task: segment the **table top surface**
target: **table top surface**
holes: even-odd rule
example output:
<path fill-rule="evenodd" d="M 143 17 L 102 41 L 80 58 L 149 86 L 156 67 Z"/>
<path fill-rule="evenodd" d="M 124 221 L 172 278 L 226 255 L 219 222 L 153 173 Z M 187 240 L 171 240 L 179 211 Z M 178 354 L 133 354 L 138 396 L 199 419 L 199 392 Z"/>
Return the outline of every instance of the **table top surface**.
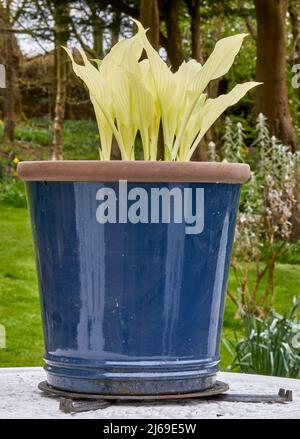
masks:
<path fill-rule="evenodd" d="M 240 394 L 255 395 L 277 395 L 279 388 L 284 388 L 293 392 L 293 402 L 282 403 L 233 402 L 209 399 L 197 399 L 156 402 L 121 402 L 115 403 L 103 409 L 70 415 L 59 411 L 59 398 L 46 396 L 37 387 L 38 383 L 46 379 L 45 374 L 42 368 L 0 368 L 0 419 L 35 418 L 61 418 L 118 419 L 189 419 L 214 418 L 218 419 L 231 418 L 265 418 L 270 419 L 281 418 L 300 419 L 300 380 L 264 376 L 222 372 L 218 373 L 218 379 L 229 384 L 230 389 L 227 393 L 234 395 Z"/>

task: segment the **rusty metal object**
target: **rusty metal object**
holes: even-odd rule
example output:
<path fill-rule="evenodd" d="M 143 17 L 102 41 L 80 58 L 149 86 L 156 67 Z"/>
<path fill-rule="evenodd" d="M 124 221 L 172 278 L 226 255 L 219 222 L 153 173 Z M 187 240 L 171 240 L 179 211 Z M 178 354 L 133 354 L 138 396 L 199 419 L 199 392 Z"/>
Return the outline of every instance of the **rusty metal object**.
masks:
<path fill-rule="evenodd" d="M 49 386 L 46 380 L 38 384 L 38 388 L 48 395 L 60 397 L 60 401 L 59 408 L 65 413 L 76 413 L 103 409 L 115 402 L 130 401 L 150 402 L 158 401 L 160 402 L 172 400 L 179 400 L 193 398 L 204 398 L 219 401 L 238 403 L 265 403 L 270 404 L 291 402 L 293 399 L 291 390 L 280 388 L 278 394 L 224 394 L 229 388 L 228 384 L 219 381 L 210 389 L 200 392 L 174 394 L 152 395 L 109 395 L 89 394 L 72 392 L 68 392 Z"/>
<path fill-rule="evenodd" d="M 96 410 L 103 409 L 111 405 L 111 401 L 103 400 L 99 399 L 99 400 L 92 399 L 92 400 L 88 399 L 84 399 L 80 400 L 70 398 L 66 398 L 62 397 L 64 398 L 60 398 L 59 409 L 65 413 L 77 413 Z"/>
<path fill-rule="evenodd" d="M 212 388 L 200 392 L 184 393 L 168 394 L 154 395 L 108 395 L 94 394 L 71 392 L 67 392 L 63 390 L 55 388 L 49 385 L 46 380 L 38 384 L 38 388 L 44 392 L 48 394 L 67 398 L 75 400 L 78 399 L 99 400 L 120 401 L 126 400 L 131 401 L 153 401 L 172 400 L 192 398 L 202 398 L 221 394 L 229 389 L 229 384 L 217 380 L 215 384 Z"/>
<path fill-rule="evenodd" d="M 278 394 L 278 396 L 284 399 L 289 402 L 291 402 L 293 400 L 292 391 L 290 390 L 286 390 L 282 388 L 280 388 Z"/>
<path fill-rule="evenodd" d="M 280 388 L 277 394 L 234 394 L 218 395 L 217 399 L 222 401 L 229 402 L 234 402 L 255 403 L 266 403 L 270 404 L 275 403 L 285 403 L 293 401 L 292 392 L 293 391 Z"/>

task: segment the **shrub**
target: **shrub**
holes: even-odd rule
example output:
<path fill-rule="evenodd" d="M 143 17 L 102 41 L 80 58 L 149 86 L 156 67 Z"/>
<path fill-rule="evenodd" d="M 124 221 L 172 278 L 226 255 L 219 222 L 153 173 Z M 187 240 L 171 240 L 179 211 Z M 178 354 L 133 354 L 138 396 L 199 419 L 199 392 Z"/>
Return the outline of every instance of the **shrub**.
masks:
<path fill-rule="evenodd" d="M 297 316 L 297 312 L 300 304 L 300 295 L 293 302 L 293 306 L 290 312 L 286 317 L 273 312 L 271 316 L 263 320 L 254 316 L 248 316 L 244 318 L 244 329 L 245 333 L 242 339 L 229 342 L 222 340 L 233 358 L 233 362 L 230 368 L 246 373 L 252 373 L 293 378 L 299 377 L 300 371 L 300 322 Z"/>
<path fill-rule="evenodd" d="M 27 204 L 25 191 L 24 184 L 16 178 L 10 177 L 5 177 L 0 180 L 0 202 L 6 203 L 12 206 L 17 207 L 26 207 Z"/>
<path fill-rule="evenodd" d="M 275 138 L 270 136 L 266 123 L 266 118 L 261 114 L 257 118 L 255 147 L 258 157 L 256 169 L 252 174 L 250 181 L 243 186 L 241 197 L 241 207 L 238 215 L 234 251 L 231 264 L 238 286 L 236 291 L 228 291 L 229 296 L 238 308 L 238 314 L 252 314 L 258 316 L 266 315 L 272 309 L 275 299 L 275 272 L 276 264 L 289 248 L 292 228 L 291 218 L 296 199 L 294 194 L 297 182 L 297 170 L 299 166 L 299 153 L 293 153 Z M 234 131 L 231 123 L 227 120 L 222 154 L 231 161 L 243 161 L 247 154 L 243 143 L 244 131 L 239 123 Z M 255 282 L 250 282 L 249 271 L 255 269 Z"/>
<path fill-rule="evenodd" d="M 31 143 L 35 145 L 36 147 L 47 146 L 51 143 L 51 139 L 50 137 L 51 133 L 47 129 L 34 126 L 35 125 L 28 125 L 20 124 L 16 127 L 15 134 L 16 139 Z"/>

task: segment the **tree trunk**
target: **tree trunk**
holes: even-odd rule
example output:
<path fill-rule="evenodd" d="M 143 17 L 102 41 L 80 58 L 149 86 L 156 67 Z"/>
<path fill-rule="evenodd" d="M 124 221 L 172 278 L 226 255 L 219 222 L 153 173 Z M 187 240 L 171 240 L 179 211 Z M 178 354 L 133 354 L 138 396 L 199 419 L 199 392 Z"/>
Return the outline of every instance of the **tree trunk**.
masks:
<path fill-rule="evenodd" d="M 199 143 L 191 158 L 192 161 L 209 161 L 208 152 L 208 148 L 207 146 L 211 140 L 212 141 L 216 142 L 216 136 L 215 131 L 213 126 L 207 132 L 204 137 Z M 209 83 L 207 88 L 208 96 L 211 98 L 216 98 L 219 93 L 219 88 L 220 78 L 217 78 Z M 219 40 L 221 32 L 221 27 L 222 23 L 220 17 L 215 17 L 214 21 L 214 25 L 213 40 L 215 44 Z M 206 62 L 205 61 L 201 53 L 202 59 L 202 63 Z M 200 14 L 199 19 L 200 21 Z M 200 29 L 200 22 L 199 27 Z"/>
<path fill-rule="evenodd" d="M 204 63 L 204 59 L 202 49 L 201 39 L 200 18 L 200 0 L 189 0 L 187 4 L 191 22 L 190 23 L 191 32 L 191 36 L 192 58 L 194 59 L 202 64 Z M 205 139 L 202 139 L 199 143 L 197 147 L 192 156 L 191 161 L 207 161 L 208 157 Z"/>
<path fill-rule="evenodd" d="M 7 30 L 3 32 L 3 50 L 6 81 L 4 92 L 3 106 L 4 120 L 4 133 L 3 140 L 6 141 L 12 142 L 14 139 L 15 111 L 15 89 L 14 85 L 15 83 L 14 60 L 13 33 L 11 30 L 9 2 L 7 2 L 6 8 L 0 6 L 0 24 Z"/>
<path fill-rule="evenodd" d="M 294 2 L 289 4 L 289 13 L 291 22 L 293 39 L 293 55 L 292 64 L 300 66 L 300 5 L 296 5 L 296 2 Z M 298 124 L 300 127 L 300 85 L 295 89 L 296 97 L 296 111 Z M 299 72 L 299 69 L 296 71 Z"/>
<path fill-rule="evenodd" d="M 121 15 L 119 11 L 114 11 L 113 13 L 113 17 L 110 32 L 111 30 L 111 47 L 112 47 L 118 42 L 120 33 L 121 19 Z"/>
<path fill-rule="evenodd" d="M 115 10 L 114 12 L 113 10 L 113 17 L 110 29 L 111 39 L 111 47 L 112 47 L 118 42 L 120 33 L 121 19 L 121 14 L 119 10 Z M 114 136 L 113 137 L 112 139 L 111 160 L 121 160 L 121 153 L 117 143 Z"/>
<path fill-rule="evenodd" d="M 179 21 L 180 4 L 181 4 L 180 0 L 176 0 L 172 1 L 170 0 L 165 1 L 165 6 L 164 15 L 166 24 L 167 32 L 167 46 L 166 48 L 170 62 L 174 71 L 176 71 L 184 60 L 182 45 L 182 41 L 180 32 Z"/>
<path fill-rule="evenodd" d="M 140 20 L 144 28 L 149 28 L 147 35 L 150 42 L 155 49 L 159 51 L 160 43 L 160 22 L 159 11 L 158 7 L 157 0 L 141 0 L 140 5 Z"/>
<path fill-rule="evenodd" d="M 202 139 L 199 143 L 191 158 L 191 161 L 209 161 L 207 146 L 207 143 L 205 139 Z"/>
<path fill-rule="evenodd" d="M 103 44 L 103 25 L 102 20 L 98 17 L 96 16 L 92 18 L 93 25 L 93 52 L 94 52 L 97 59 L 103 59 L 104 55 Z"/>
<path fill-rule="evenodd" d="M 52 158 L 54 160 L 63 160 L 63 124 L 65 115 L 67 95 L 67 58 L 65 53 L 61 46 L 66 46 L 69 36 L 69 7 L 67 3 L 61 2 L 56 2 L 55 7 L 54 19 L 55 25 L 55 56 L 56 78 L 56 95 L 54 117 L 54 132 Z"/>
<path fill-rule="evenodd" d="M 296 5 L 296 1 L 289 3 L 289 13 L 291 22 L 293 39 L 293 56 L 292 63 L 295 65 L 300 65 L 300 6 Z M 294 192 L 294 195 L 297 201 L 294 207 L 292 214 L 292 230 L 291 241 L 294 242 L 298 241 L 300 238 L 300 176 L 298 171 L 297 173 L 297 185 Z M 300 87 L 295 88 L 296 98 L 296 110 L 298 125 L 300 125 Z"/>
<path fill-rule="evenodd" d="M 158 51 L 160 47 L 160 16 L 159 11 L 158 4 L 157 0 L 141 0 L 140 9 L 140 20 L 142 24 L 145 28 L 149 28 L 147 35 L 148 38 L 153 47 Z M 159 132 L 157 150 L 157 160 L 164 160 L 164 145 L 162 127 L 160 127 Z"/>
<path fill-rule="evenodd" d="M 294 136 L 291 118 L 288 105 L 288 98 L 286 80 L 286 61 L 285 20 L 287 9 L 288 0 L 254 0 L 257 22 L 257 53 L 256 76 L 256 80 L 264 83 L 256 89 L 255 104 L 255 114 L 262 112 L 268 119 L 268 122 L 271 133 L 275 135 L 285 144 L 294 149 Z"/>
<path fill-rule="evenodd" d="M 191 34 L 191 38 L 192 58 L 194 59 L 202 64 L 204 63 L 204 60 L 202 50 L 201 32 L 200 25 L 200 0 L 188 0 L 187 5 L 191 21 L 190 24 Z"/>

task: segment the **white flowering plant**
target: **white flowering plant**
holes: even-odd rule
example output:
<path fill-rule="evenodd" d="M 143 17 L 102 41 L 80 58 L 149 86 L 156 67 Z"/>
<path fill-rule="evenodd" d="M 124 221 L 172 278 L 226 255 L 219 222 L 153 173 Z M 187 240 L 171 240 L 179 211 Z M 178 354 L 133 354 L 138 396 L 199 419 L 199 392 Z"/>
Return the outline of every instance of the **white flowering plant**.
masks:
<path fill-rule="evenodd" d="M 89 60 L 83 50 L 79 50 L 84 64 L 76 63 L 70 49 L 65 48 L 72 62 L 73 69 L 76 75 L 81 78 L 89 90 L 90 98 L 94 108 L 99 129 L 100 143 L 100 160 L 110 160 L 113 136 L 117 143 L 123 160 L 135 160 L 135 141 L 139 132 L 142 143 L 144 160 L 157 160 L 160 125 L 162 128 L 165 160 L 188 161 L 206 132 L 225 110 L 236 103 L 251 89 L 260 83 L 248 82 L 236 85 L 230 92 L 213 99 L 208 98 L 205 91 L 210 81 L 220 77 L 227 73 L 240 49 L 246 34 L 240 34 L 221 39 L 217 42 L 213 51 L 203 66 L 193 59 L 187 62 L 183 62 L 177 71 L 173 72 L 148 41 L 145 30 L 139 21 L 135 21 L 139 31 L 133 37 L 119 41 L 102 60 Z M 144 52 L 147 58 L 141 57 Z"/>
<path fill-rule="evenodd" d="M 241 197 L 241 208 L 237 218 L 234 251 L 231 261 L 231 265 L 237 286 L 236 291 L 228 290 L 229 296 L 236 305 L 238 315 L 250 314 L 261 317 L 268 314 L 274 305 L 276 289 L 275 276 L 276 264 L 288 249 L 291 241 L 292 227 L 291 217 L 297 202 L 295 193 L 300 165 L 300 157 L 299 152 L 291 152 L 287 146 L 281 144 L 276 137 L 270 135 L 267 124 L 266 117 L 262 114 L 258 114 L 253 147 L 256 152 L 257 164 L 255 172 L 252 172 L 250 181 L 243 186 Z M 238 162 L 245 160 L 247 148 L 240 134 L 244 130 L 239 126 L 233 127 L 231 122 L 227 119 L 223 147 L 221 153 L 225 160 Z M 237 136 L 241 137 L 238 148 L 236 140 Z"/>

